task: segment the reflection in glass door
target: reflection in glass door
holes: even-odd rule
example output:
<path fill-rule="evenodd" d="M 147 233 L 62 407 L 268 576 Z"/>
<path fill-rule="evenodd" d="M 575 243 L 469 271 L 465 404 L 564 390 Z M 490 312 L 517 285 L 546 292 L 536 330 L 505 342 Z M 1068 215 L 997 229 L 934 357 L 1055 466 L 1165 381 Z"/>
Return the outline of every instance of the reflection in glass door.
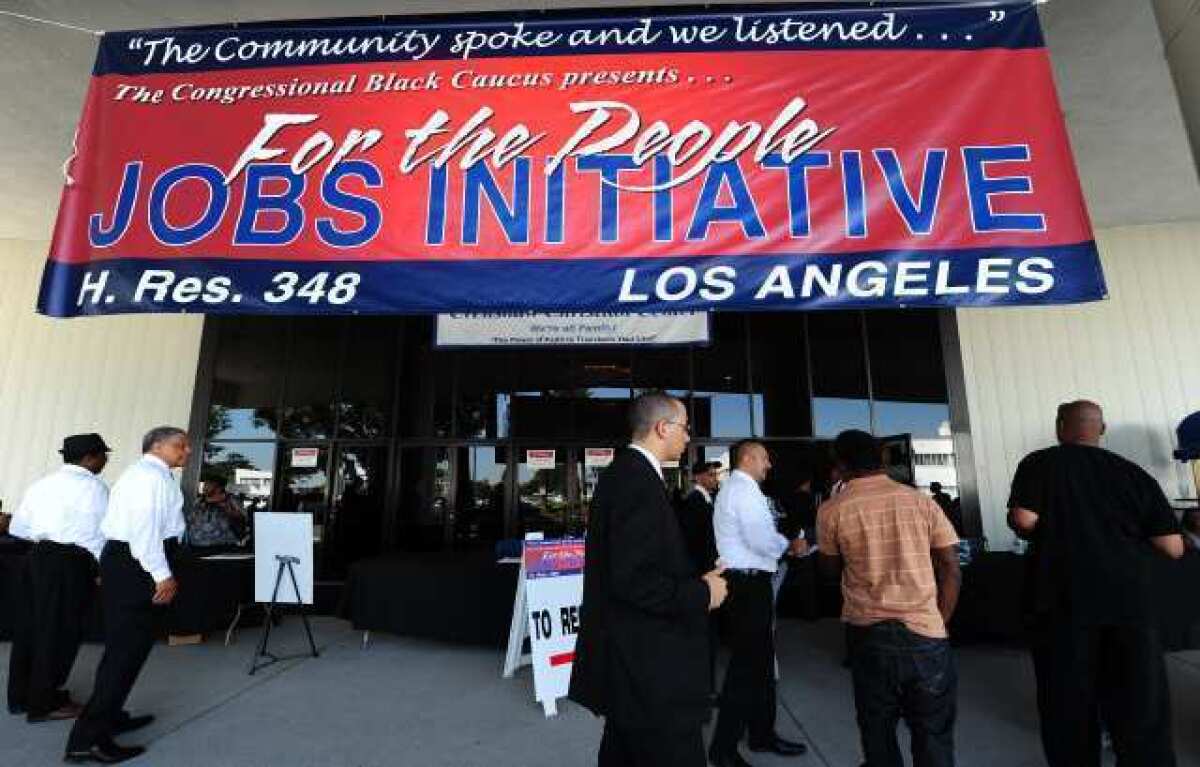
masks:
<path fill-rule="evenodd" d="M 581 525 L 584 530 L 587 526 L 592 501 L 600 476 L 611 462 L 617 449 L 611 446 L 596 446 L 577 449 L 582 453 L 582 479 L 580 485 L 580 495 L 579 504 Z"/>
<path fill-rule="evenodd" d="M 560 538 L 566 534 L 570 520 L 578 523 L 578 462 L 569 459 L 568 450 L 560 446 L 527 445 L 517 448 L 516 503 L 516 520 L 520 536 L 533 532 L 542 532 L 546 538 Z M 571 469 L 575 470 L 574 482 Z M 573 505 L 576 512 L 570 513 Z"/>
<path fill-rule="evenodd" d="M 879 438 L 879 442 L 882 449 L 884 466 L 890 478 L 900 483 L 915 486 L 913 459 L 912 438 L 911 434 L 899 434 Z"/>
<path fill-rule="evenodd" d="M 447 541 L 453 526 L 453 493 L 451 448 L 436 446 L 407 447 L 401 451 L 399 507 L 397 513 L 396 543 L 399 549 L 413 551 L 429 551 L 441 549 Z"/>
<path fill-rule="evenodd" d="M 494 446 L 462 446 L 455 449 L 455 500 L 452 544 L 456 547 L 488 546 L 504 538 L 504 511 L 509 468 L 506 448 Z"/>
<path fill-rule="evenodd" d="M 320 566 L 325 553 L 329 504 L 329 463 L 330 451 L 328 445 L 285 444 L 278 452 L 278 470 L 279 482 L 275 511 L 308 514 L 312 515 L 314 546 L 314 555 L 316 567 L 315 577 L 319 579 L 323 577 Z"/>
<path fill-rule="evenodd" d="M 388 451 L 385 446 L 341 446 L 338 451 L 334 467 L 333 500 L 325 533 L 324 557 L 321 562 L 323 578 L 344 578 L 349 565 L 361 558 L 377 554 L 380 550 L 385 492 L 386 463 Z"/>

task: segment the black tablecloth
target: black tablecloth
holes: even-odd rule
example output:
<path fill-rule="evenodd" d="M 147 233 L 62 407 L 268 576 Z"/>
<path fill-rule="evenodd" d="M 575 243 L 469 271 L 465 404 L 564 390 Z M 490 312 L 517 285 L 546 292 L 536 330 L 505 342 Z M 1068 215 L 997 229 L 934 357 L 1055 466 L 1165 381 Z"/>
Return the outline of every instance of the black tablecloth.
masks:
<path fill-rule="evenodd" d="M 29 591 L 28 576 L 26 566 L 31 543 L 9 538 L 0 544 L 0 641 L 11 641 L 16 624 L 21 618 L 17 611 L 24 609 L 22 601 Z M 89 602 L 89 616 L 85 623 L 85 640 L 91 642 L 103 641 L 103 621 L 97 591 Z"/>
<path fill-rule="evenodd" d="M 253 603 L 253 560 L 206 560 L 185 552 L 172 559 L 174 572 L 179 582 L 179 592 L 173 604 L 168 609 L 156 611 L 159 633 L 184 634 L 207 633 L 225 630 L 235 615 L 239 604 Z M 23 593 L 28 544 L 0 545 L 0 641 L 11 641 L 14 617 L 21 604 Z M 85 639 L 90 642 L 103 641 L 103 618 L 98 591 L 91 601 L 89 618 L 86 625 Z M 254 610 L 247 618 L 246 623 L 257 617 L 260 611 Z"/>
<path fill-rule="evenodd" d="M 351 567 L 339 614 L 352 621 L 356 629 L 386 631 L 395 634 L 502 647 L 507 638 L 518 566 L 496 564 L 490 553 L 393 556 L 361 561 Z M 984 552 L 963 570 L 963 588 L 958 608 L 950 629 L 956 644 L 977 642 L 1022 643 L 1025 637 L 1021 609 L 1024 564 L 1021 555 L 1006 552 Z M 1154 591 L 1162 621 L 1164 640 L 1167 650 L 1200 649 L 1200 553 L 1191 552 L 1180 562 L 1157 558 L 1153 562 Z M 816 556 L 789 563 L 789 571 L 779 595 L 779 615 L 809 620 L 839 616 L 841 594 L 818 576 Z"/>
<path fill-rule="evenodd" d="M 794 559 L 787 562 L 788 570 L 779 592 L 777 603 L 777 612 L 780 617 L 813 620 L 821 618 L 836 618 L 840 616 L 841 602 L 840 591 L 836 583 L 828 583 L 819 571 L 818 555 L 814 555 L 798 560 Z"/>
<path fill-rule="evenodd" d="M 987 642 L 1019 644 L 1025 641 L 1021 601 L 1025 572 L 1023 556 L 1009 552 L 983 552 L 963 572 L 963 583 L 959 604 L 951 624 L 951 634 L 956 644 Z M 1200 552 L 1190 551 L 1181 561 L 1174 561 L 1155 556 L 1152 562 L 1153 593 L 1161 620 L 1164 643 L 1168 651 L 1200 649 Z M 789 571 L 779 595 L 778 610 L 780 616 L 811 620 L 836 617 L 841 613 L 840 594 L 836 586 L 825 582 L 818 574 L 816 557 L 789 562 Z"/>
<path fill-rule="evenodd" d="M 1022 594 L 1025 571 L 1023 556 L 1010 552 L 983 552 L 962 570 L 962 585 L 959 602 L 949 628 L 955 644 L 978 642 L 1021 643 L 1026 639 L 1022 612 Z"/>
<path fill-rule="evenodd" d="M 253 558 L 238 560 L 213 560 L 191 553 L 185 553 L 175 559 L 173 566 L 179 585 L 178 595 L 166 613 L 166 623 L 169 633 L 179 635 L 224 631 L 236 615 L 239 604 L 249 605 L 254 603 L 254 562 Z M 244 622 L 248 626 L 251 617 L 259 617 L 260 610 L 251 610 Z"/>
<path fill-rule="evenodd" d="M 1008 552 L 987 552 L 977 557 L 974 562 L 963 570 L 963 586 L 958 608 L 951 624 L 951 635 L 957 643 L 984 641 L 1019 643 L 1025 640 L 1021 606 L 1021 596 L 1025 574 L 1023 556 Z M 1156 555 L 1151 559 L 1152 593 L 1156 603 L 1165 648 L 1169 651 L 1200 649 L 1200 553 L 1190 550 L 1182 560 L 1174 561 Z"/>
<path fill-rule="evenodd" d="M 394 634 L 465 643 L 502 647 L 507 641 L 519 566 L 515 564 L 497 565 L 491 551 L 466 553 L 397 555 L 363 560 L 351 565 L 339 614 L 351 621 L 356 630 L 384 631 Z"/>

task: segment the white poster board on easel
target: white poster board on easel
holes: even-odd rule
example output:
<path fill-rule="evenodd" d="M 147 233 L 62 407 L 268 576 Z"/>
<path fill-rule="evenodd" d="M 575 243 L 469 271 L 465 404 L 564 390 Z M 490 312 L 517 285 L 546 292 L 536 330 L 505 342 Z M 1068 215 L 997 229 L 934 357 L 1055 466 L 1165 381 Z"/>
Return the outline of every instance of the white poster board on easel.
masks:
<path fill-rule="evenodd" d="M 254 515 L 255 563 L 255 601 L 262 603 L 276 602 L 282 604 L 297 604 L 296 593 L 289 573 L 285 570 L 280 581 L 280 557 L 290 557 L 296 560 L 292 567 L 301 599 L 299 604 L 313 605 L 313 518 L 310 513 L 259 512 Z"/>

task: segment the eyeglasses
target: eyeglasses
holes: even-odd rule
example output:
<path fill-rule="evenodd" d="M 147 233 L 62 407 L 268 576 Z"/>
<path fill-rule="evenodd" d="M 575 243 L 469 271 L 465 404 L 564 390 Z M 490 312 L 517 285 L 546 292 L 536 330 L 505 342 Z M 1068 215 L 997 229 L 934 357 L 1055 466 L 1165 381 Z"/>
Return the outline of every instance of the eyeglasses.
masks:
<path fill-rule="evenodd" d="M 674 425 L 682 429 L 687 434 L 691 435 L 692 431 L 690 424 L 683 422 L 676 421 L 670 420 L 663 421 L 668 424 Z"/>

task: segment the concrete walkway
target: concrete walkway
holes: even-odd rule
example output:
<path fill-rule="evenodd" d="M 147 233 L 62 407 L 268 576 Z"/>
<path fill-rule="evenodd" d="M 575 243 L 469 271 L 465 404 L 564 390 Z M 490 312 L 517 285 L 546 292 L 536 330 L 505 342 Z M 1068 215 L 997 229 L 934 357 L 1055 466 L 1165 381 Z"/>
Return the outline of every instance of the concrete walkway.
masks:
<path fill-rule="evenodd" d="M 315 623 L 322 658 L 287 661 L 249 678 L 246 672 L 257 631 L 245 631 L 229 649 L 215 641 L 191 647 L 156 647 L 131 698 L 131 710 L 157 714 L 156 723 L 126 740 L 149 745 L 148 755 L 130 764 L 220 767 L 316 766 L 327 767 L 583 767 L 593 765 L 602 724 L 581 708 L 563 702 L 558 718 L 547 720 L 532 700 L 532 682 L 527 668 L 514 680 L 500 679 L 501 653 L 377 635 L 367 649 L 345 622 L 322 618 Z M 841 630 L 833 621 L 817 624 L 786 622 L 781 628 L 780 732 L 808 740 L 814 751 L 801 759 L 754 758 L 760 767 L 856 767 L 860 764 L 848 676 L 839 666 Z M 1040 765 L 1031 666 L 1023 653 L 991 648 L 971 648 L 958 652 L 961 676 L 959 750 L 961 767 L 1022 767 Z M 1170 661 L 1180 767 L 1200 766 L 1200 653 L 1173 657 Z M 0 717 L 0 765 L 52 765 L 60 760 L 70 723 L 26 724 L 21 717 Z M 82 653 L 70 686 L 80 698 L 89 691 L 100 648 L 88 645 Z M 279 633 L 279 651 L 303 648 L 299 622 L 290 618 Z M 7 668 L 8 645 L 0 645 L 0 659 Z"/>

